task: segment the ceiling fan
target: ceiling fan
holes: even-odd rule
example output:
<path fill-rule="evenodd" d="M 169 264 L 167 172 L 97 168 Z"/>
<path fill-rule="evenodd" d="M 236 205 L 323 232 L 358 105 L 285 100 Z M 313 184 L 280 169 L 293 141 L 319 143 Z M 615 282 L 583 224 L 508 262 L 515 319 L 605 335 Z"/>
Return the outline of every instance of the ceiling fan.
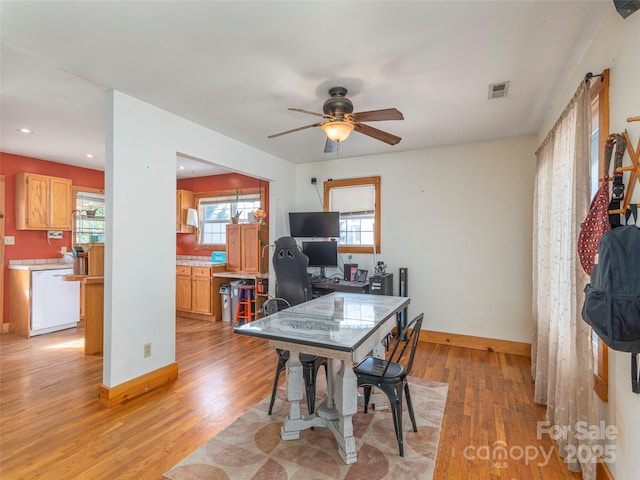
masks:
<path fill-rule="evenodd" d="M 329 90 L 330 98 L 323 103 L 323 114 L 296 108 L 289 108 L 288 110 L 319 116 L 327 120 L 271 135 L 267 138 L 273 138 L 305 129 L 320 126 L 327 137 L 324 153 L 337 152 L 339 142 L 344 141 L 352 131 L 358 132 L 384 142 L 390 145 L 394 145 L 400 142 L 401 138 L 384 131 L 375 128 L 362 123 L 364 121 L 403 120 L 403 114 L 395 108 L 353 113 L 353 103 L 346 96 L 348 89 L 338 86 Z"/>

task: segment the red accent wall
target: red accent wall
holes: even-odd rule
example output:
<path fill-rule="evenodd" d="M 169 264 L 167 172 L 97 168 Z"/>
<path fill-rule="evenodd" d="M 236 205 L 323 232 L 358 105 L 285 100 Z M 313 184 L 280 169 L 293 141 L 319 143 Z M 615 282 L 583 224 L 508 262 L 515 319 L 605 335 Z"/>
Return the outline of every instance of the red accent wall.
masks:
<path fill-rule="evenodd" d="M 69 251 L 71 247 L 71 232 L 63 232 L 63 240 L 48 240 L 46 231 L 27 231 L 15 229 L 15 174 L 26 172 L 71 179 L 74 186 L 90 187 L 104 189 L 104 172 L 85 168 L 78 167 L 0 152 L 0 175 L 5 175 L 5 236 L 15 236 L 15 245 L 4 245 L 4 321 L 8 323 L 8 304 L 11 300 L 8 295 L 8 260 L 21 259 L 63 258 L 59 252 L 62 246 L 66 246 Z"/>
<path fill-rule="evenodd" d="M 195 193 L 209 192 L 217 190 L 228 190 L 248 188 L 254 188 L 262 186 L 265 190 L 265 205 L 263 206 L 268 216 L 269 208 L 269 182 L 239 174 L 232 173 L 228 174 L 184 179 L 177 181 L 177 188 L 192 191 Z M 211 250 L 195 249 L 196 234 L 176 234 L 176 255 L 188 255 L 205 256 L 210 254 Z"/>
<path fill-rule="evenodd" d="M 8 322 L 8 304 L 11 300 L 8 296 L 8 260 L 61 258 L 59 251 L 64 245 L 69 251 L 71 247 L 71 232 L 63 232 L 63 240 L 48 240 L 46 231 L 24 231 L 15 229 L 15 174 L 26 172 L 71 179 L 74 186 L 97 188 L 104 189 L 104 172 L 0 152 L 0 175 L 5 175 L 5 236 L 15 236 L 15 245 L 4 246 L 4 321 Z M 269 183 L 247 176 L 233 173 L 228 174 L 187 179 L 177 181 L 177 188 L 193 191 L 194 193 L 222 190 L 264 187 L 266 194 L 265 210 L 268 214 Z M 176 255 L 195 255 L 202 256 L 210 254 L 210 250 L 195 249 L 196 234 L 176 234 Z"/>

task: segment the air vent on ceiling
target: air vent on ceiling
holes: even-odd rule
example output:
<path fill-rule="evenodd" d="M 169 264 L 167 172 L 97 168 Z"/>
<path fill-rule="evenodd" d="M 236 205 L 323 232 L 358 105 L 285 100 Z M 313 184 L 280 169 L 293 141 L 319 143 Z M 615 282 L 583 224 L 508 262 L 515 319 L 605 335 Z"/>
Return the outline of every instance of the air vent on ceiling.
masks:
<path fill-rule="evenodd" d="M 507 82 L 503 82 L 489 85 L 489 91 L 488 98 L 491 99 L 506 97 L 507 95 L 509 85 L 510 81 L 505 81 Z"/>

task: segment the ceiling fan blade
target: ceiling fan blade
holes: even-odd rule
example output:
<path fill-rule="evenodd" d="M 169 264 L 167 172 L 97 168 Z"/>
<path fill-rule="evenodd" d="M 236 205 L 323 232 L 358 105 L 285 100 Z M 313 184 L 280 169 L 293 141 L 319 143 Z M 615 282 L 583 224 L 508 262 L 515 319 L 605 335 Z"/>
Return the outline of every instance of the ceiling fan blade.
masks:
<path fill-rule="evenodd" d="M 287 134 L 299 131 L 305 129 L 313 127 L 321 126 L 324 122 L 319 122 L 317 123 L 305 126 L 282 132 L 275 134 L 270 135 L 266 138 L 273 138 L 281 136 Z"/>
<path fill-rule="evenodd" d="M 358 122 L 378 121 L 391 120 L 404 120 L 403 114 L 395 108 L 390 108 L 388 109 L 376 110 L 372 111 L 360 112 L 356 112 L 349 115 L 352 120 Z"/>
<path fill-rule="evenodd" d="M 327 138 L 325 146 L 324 153 L 334 153 L 338 151 L 338 142 L 332 141 L 331 139 Z"/>
<path fill-rule="evenodd" d="M 355 127 L 354 130 L 358 132 L 384 142 L 391 145 L 394 145 L 400 142 L 401 138 L 392 134 L 383 131 L 364 124 L 359 123 L 355 123 Z"/>
<path fill-rule="evenodd" d="M 288 108 L 288 110 L 297 112 L 302 113 L 318 116 L 325 118 L 333 119 L 336 118 L 330 115 L 319 113 L 297 108 Z"/>

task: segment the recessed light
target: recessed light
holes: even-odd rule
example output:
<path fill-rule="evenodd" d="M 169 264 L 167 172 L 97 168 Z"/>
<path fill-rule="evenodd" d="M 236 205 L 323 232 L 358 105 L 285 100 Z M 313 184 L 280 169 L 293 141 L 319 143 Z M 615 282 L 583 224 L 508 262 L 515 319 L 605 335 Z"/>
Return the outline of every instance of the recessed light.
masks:
<path fill-rule="evenodd" d="M 21 133 L 28 134 L 34 133 L 33 132 L 31 129 L 22 127 L 24 128 L 20 128 L 17 130 Z"/>
<path fill-rule="evenodd" d="M 179 168 L 178 169 L 182 170 L 186 168 L 185 167 L 181 165 L 177 167 Z"/>
<path fill-rule="evenodd" d="M 94 155 L 89 153 L 90 154 L 86 154 L 85 157 L 91 159 L 95 158 L 95 156 Z"/>

